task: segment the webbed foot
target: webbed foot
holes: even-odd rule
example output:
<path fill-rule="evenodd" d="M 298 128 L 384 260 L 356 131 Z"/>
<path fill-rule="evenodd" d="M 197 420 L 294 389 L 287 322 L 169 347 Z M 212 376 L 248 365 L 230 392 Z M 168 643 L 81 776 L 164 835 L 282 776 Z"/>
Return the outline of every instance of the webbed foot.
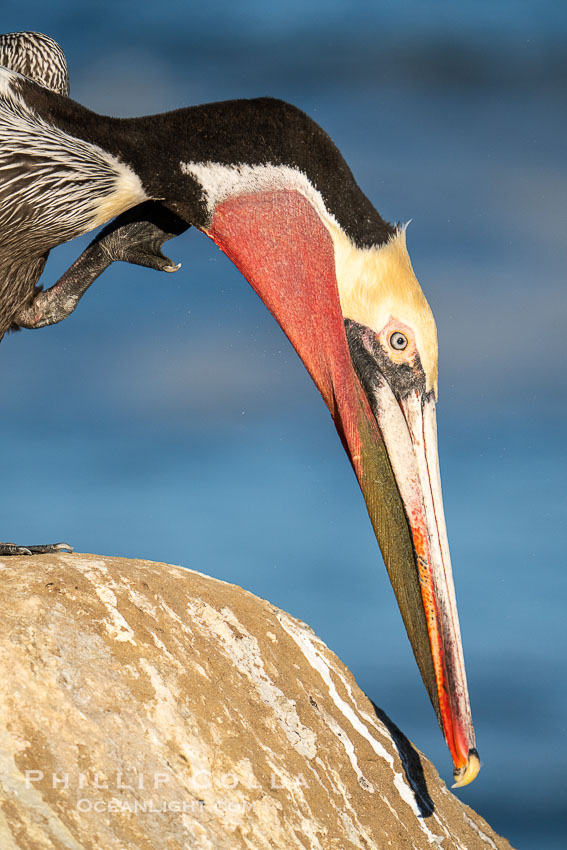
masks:
<path fill-rule="evenodd" d="M 47 553 L 63 552 L 72 553 L 73 549 L 68 543 L 60 543 L 40 545 L 21 546 L 11 543 L 0 543 L 0 556 L 17 555 L 48 554 Z"/>
<path fill-rule="evenodd" d="M 165 241 L 173 238 L 188 229 L 188 224 L 158 203 L 150 201 L 129 210 L 102 230 L 95 240 L 100 246 L 111 261 L 122 261 L 172 273 L 180 269 L 181 263 L 175 263 L 163 254 L 161 249 Z"/>
<path fill-rule="evenodd" d="M 75 308 L 86 291 L 98 276 L 114 261 L 123 261 L 171 273 L 177 271 L 181 264 L 175 264 L 160 251 L 164 242 L 184 232 L 190 225 L 158 203 L 150 200 L 122 214 L 102 230 L 56 284 L 44 291 L 38 286 L 30 301 L 21 308 L 13 318 L 13 329 L 19 327 L 34 329 L 57 323 L 66 318 Z"/>

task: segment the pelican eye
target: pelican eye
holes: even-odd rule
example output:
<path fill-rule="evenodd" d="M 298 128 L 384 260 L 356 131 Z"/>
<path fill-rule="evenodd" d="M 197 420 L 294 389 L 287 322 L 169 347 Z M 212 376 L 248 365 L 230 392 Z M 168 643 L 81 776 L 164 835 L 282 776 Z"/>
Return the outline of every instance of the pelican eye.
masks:
<path fill-rule="evenodd" d="M 397 332 L 392 333 L 389 340 L 390 345 L 392 349 L 400 351 L 405 349 L 408 344 L 408 340 L 406 336 L 399 331 L 395 331 Z"/>

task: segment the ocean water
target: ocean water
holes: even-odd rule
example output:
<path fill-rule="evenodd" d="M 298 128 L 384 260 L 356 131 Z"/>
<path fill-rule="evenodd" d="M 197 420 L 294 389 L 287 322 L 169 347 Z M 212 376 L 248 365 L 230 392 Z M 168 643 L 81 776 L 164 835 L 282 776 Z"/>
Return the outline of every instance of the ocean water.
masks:
<path fill-rule="evenodd" d="M 269 94 L 295 102 L 318 120 L 338 144 L 364 190 L 385 218 L 411 221 L 407 240 L 414 267 L 437 317 L 440 347 L 439 434 L 443 487 L 478 746 L 484 766 L 476 782 L 458 794 L 521 850 L 558 850 L 567 844 L 565 621 L 567 578 L 564 538 L 566 523 L 565 237 L 567 184 L 564 41 L 567 27 L 564 7 L 552 2 L 479 3 L 357 3 L 218 4 L 212 8 L 165 0 L 158 9 L 132 4 L 23 3 L 4 3 L 3 30 L 37 29 L 57 37 L 69 57 L 73 97 L 94 109 L 114 115 L 142 114 L 210 100 Z M 307 621 L 348 665 L 363 688 L 451 780 L 451 762 L 420 680 L 357 485 L 328 414 L 302 366 L 274 321 L 240 275 L 206 238 L 192 230 L 165 246 L 167 254 L 184 265 L 172 276 L 117 263 L 95 284 L 71 318 L 56 327 L 11 335 L 2 342 L 0 366 L 5 492 L 1 538 L 29 542 L 66 538 L 79 550 L 171 561 L 240 584 Z M 43 280 L 55 281 L 89 241 L 84 238 L 54 251 Z"/>

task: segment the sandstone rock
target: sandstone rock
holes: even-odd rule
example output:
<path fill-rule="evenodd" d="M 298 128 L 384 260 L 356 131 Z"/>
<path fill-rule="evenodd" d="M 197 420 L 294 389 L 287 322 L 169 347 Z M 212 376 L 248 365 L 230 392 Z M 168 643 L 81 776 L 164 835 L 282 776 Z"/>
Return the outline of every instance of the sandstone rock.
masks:
<path fill-rule="evenodd" d="M 351 674 L 305 624 L 240 588 L 176 566 L 89 555 L 62 555 L 8 558 L 0 562 L 1 621 L 0 626 L 0 850 L 152 850 L 302 848 L 329 850 L 432 847 L 495 850 L 510 845 L 447 789 L 432 766 L 358 688 Z"/>

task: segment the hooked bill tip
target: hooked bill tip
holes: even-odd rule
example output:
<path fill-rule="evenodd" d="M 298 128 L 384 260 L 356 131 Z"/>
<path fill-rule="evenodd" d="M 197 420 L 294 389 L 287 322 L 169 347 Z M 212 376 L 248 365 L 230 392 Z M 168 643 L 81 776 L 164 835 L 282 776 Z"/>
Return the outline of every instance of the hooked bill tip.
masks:
<path fill-rule="evenodd" d="M 463 767 L 455 769 L 454 774 L 455 782 L 452 786 L 452 788 L 462 787 L 471 783 L 479 773 L 481 766 L 480 758 L 476 749 L 469 749 L 467 764 Z"/>

